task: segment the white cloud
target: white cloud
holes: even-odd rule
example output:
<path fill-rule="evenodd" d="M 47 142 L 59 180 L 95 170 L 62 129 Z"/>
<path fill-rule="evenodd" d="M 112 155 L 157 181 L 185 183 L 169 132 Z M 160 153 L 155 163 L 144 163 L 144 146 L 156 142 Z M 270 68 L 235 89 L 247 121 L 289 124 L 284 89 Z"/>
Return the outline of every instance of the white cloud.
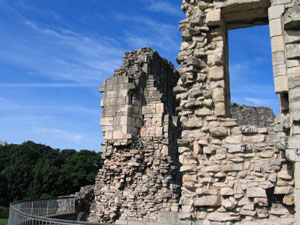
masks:
<path fill-rule="evenodd" d="M 132 25 L 134 29 L 130 30 L 125 30 L 124 32 L 126 41 L 131 48 L 135 49 L 147 46 L 159 51 L 160 55 L 161 53 L 164 58 L 170 55 L 176 55 L 180 46 L 180 34 L 177 26 L 165 23 L 158 22 L 150 18 L 141 16 L 142 17 L 130 16 L 114 15 L 115 19 L 122 20 L 128 20 Z"/>
<path fill-rule="evenodd" d="M 24 34 L 25 43 L 21 42 L 18 37 L 7 34 L 7 42 L 0 44 L 2 50 L 0 53 L 0 61 L 11 64 L 18 67 L 26 68 L 28 74 L 40 76 L 45 76 L 53 80 L 66 80 L 78 83 L 94 83 L 97 81 L 101 82 L 107 77 L 113 74 L 113 70 L 121 65 L 124 52 L 120 47 L 116 41 L 109 38 L 93 39 L 70 30 L 53 27 L 48 27 L 42 24 L 38 24 L 28 20 L 25 20 L 22 33 Z"/>
<path fill-rule="evenodd" d="M 48 128 L 35 126 L 32 128 L 39 132 L 45 133 L 45 134 L 53 136 L 58 139 L 63 139 L 75 142 L 77 144 L 79 144 L 82 140 L 84 136 L 82 134 L 70 132 L 55 128 Z"/>
<path fill-rule="evenodd" d="M 156 0 L 147 0 L 149 1 L 144 1 L 146 5 L 146 9 L 153 12 L 164 13 L 170 15 L 178 16 L 182 16 L 183 14 L 178 6 L 175 6 L 175 5 L 171 3 L 166 1 Z"/>
<path fill-rule="evenodd" d="M 7 88 L 67 88 L 86 87 L 93 87 L 98 86 L 97 84 L 93 83 L 87 83 L 89 84 L 81 83 L 0 83 L 0 87 Z"/>

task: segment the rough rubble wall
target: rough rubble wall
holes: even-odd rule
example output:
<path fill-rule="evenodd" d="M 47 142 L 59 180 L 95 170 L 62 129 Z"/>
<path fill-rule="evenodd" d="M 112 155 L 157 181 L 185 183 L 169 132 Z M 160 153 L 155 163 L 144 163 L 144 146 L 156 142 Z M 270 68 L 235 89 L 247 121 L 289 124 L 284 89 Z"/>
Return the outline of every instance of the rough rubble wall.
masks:
<path fill-rule="evenodd" d="M 179 166 L 176 140 L 179 135 L 177 125 L 175 110 L 176 104 L 173 89 L 177 82 L 179 75 L 171 63 L 161 58 L 156 51 L 146 48 L 126 53 L 121 68 L 115 71 L 114 77 L 106 80 L 100 91 L 104 92 L 102 101 L 103 115 L 100 122 L 105 139 L 103 146 L 104 165 L 96 177 L 95 191 L 96 210 L 90 214 L 90 220 L 104 222 L 113 222 L 117 220 L 139 220 L 156 221 L 159 210 L 178 212 L 178 202 L 180 194 L 181 177 L 179 175 Z"/>
<path fill-rule="evenodd" d="M 284 46 L 283 36 L 288 33 L 293 35 L 285 39 L 294 40 L 293 46 L 299 49 L 299 27 L 295 29 L 295 22 L 289 22 L 295 31 L 283 31 L 282 15 L 297 6 L 297 1 L 287 0 L 278 1 L 256 0 L 201 1 L 193 0 L 183 0 L 182 8 L 187 18 L 180 22 L 180 28 L 183 39 L 177 61 L 182 65 L 179 69 L 181 78 L 174 90 L 176 97 L 180 104 L 177 110 L 183 130 L 181 137 L 178 141 L 183 182 L 182 190 L 180 219 L 187 221 L 202 221 L 206 224 L 242 224 L 249 220 L 254 221 L 265 220 L 264 224 L 294 224 L 294 192 L 293 163 L 287 161 L 285 151 L 287 147 L 287 138 L 290 134 L 290 121 L 288 111 L 288 93 L 286 71 L 294 76 L 299 76 L 299 50 L 288 51 L 289 45 Z M 268 23 L 269 19 L 273 58 L 275 91 L 280 95 L 281 103 L 281 113 L 270 128 L 250 126 L 239 126 L 235 119 L 230 118 L 230 99 L 228 61 L 228 42 L 227 30 Z M 286 69 L 285 50 L 292 61 L 287 61 L 293 69 Z M 300 16 L 293 9 L 288 18 Z"/>
<path fill-rule="evenodd" d="M 250 125 L 258 127 L 269 127 L 274 121 L 275 116 L 272 110 L 268 107 L 256 107 L 252 106 L 240 105 L 235 103 L 231 103 L 230 111 L 231 117 L 237 120 L 238 125 Z"/>

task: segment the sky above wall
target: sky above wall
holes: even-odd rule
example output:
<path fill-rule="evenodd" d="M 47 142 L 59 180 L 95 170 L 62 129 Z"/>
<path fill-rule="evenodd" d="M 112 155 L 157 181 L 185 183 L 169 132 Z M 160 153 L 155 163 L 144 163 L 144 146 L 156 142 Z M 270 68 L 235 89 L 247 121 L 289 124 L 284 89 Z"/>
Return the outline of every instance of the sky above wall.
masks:
<path fill-rule="evenodd" d="M 113 70 L 120 67 L 125 51 L 132 51 L 144 46 L 148 46 L 158 51 L 161 56 L 169 60 L 178 67 L 175 59 L 179 51 L 181 39 L 178 27 L 179 21 L 184 19 L 184 15 L 180 10 L 181 0 L 115 0 L 111 1 L 93 0 L 13 0 L 0 0 L 0 141 L 5 141 L 9 143 L 21 143 L 28 140 L 48 145 L 55 148 L 87 149 L 101 151 L 101 143 L 103 139 L 99 122 L 101 114 L 99 87 L 105 80 L 113 75 Z M 242 104 L 261 106 L 269 106 L 278 114 L 278 101 L 274 91 L 268 26 L 262 26 L 249 29 L 235 30 L 229 32 L 231 87 L 232 101 Z"/>

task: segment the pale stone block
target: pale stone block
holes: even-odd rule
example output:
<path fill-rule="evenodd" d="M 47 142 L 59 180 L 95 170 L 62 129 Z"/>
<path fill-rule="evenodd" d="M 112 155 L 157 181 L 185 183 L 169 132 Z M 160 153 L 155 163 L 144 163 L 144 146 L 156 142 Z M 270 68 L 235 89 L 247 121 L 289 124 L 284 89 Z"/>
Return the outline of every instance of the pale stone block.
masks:
<path fill-rule="evenodd" d="M 272 5 L 281 5 L 291 3 L 291 0 L 272 0 Z"/>
<path fill-rule="evenodd" d="M 157 221 L 161 223 L 168 224 L 177 224 L 178 220 L 178 213 L 176 212 L 169 212 L 165 211 L 165 212 L 162 211 L 158 213 L 158 219 Z"/>
<path fill-rule="evenodd" d="M 222 212 L 224 213 L 218 212 L 214 212 L 210 213 L 207 217 L 208 220 L 215 221 L 223 222 L 230 221 L 236 221 L 234 220 L 239 221 L 240 219 L 240 215 L 239 215 L 232 213 L 226 213 Z"/>
<path fill-rule="evenodd" d="M 220 195 L 207 195 L 209 196 L 205 196 L 198 198 L 197 197 L 194 201 L 194 206 L 220 206 L 221 204 L 221 199 Z"/>
<path fill-rule="evenodd" d="M 289 194 L 293 193 L 293 188 L 290 186 L 284 186 L 280 187 L 276 186 L 274 190 L 274 194 Z"/>
<path fill-rule="evenodd" d="M 295 43 L 293 44 L 287 44 L 286 47 L 286 55 L 287 59 L 289 59 L 300 58 L 300 44 L 296 43 L 298 44 Z"/>
<path fill-rule="evenodd" d="M 224 116 L 226 115 L 225 104 L 224 102 L 219 102 L 215 103 L 215 115 L 218 116 Z"/>
<path fill-rule="evenodd" d="M 231 136 L 226 138 L 225 141 L 226 143 L 231 144 L 238 144 L 242 142 L 242 137 L 244 136 L 240 135 L 237 135 L 239 136 Z"/>
<path fill-rule="evenodd" d="M 169 154 L 168 147 L 169 146 L 164 145 L 161 151 L 162 154 L 164 155 L 168 155 Z"/>
<path fill-rule="evenodd" d="M 284 64 L 285 62 L 285 55 L 283 51 L 281 52 L 273 52 L 272 55 L 272 60 L 273 66 L 281 64 Z"/>
<path fill-rule="evenodd" d="M 152 118 L 152 125 L 157 127 L 161 127 L 162 125 L 162 118 Z"/>
<path fill-rule="evenodd" d="M 277 93 L 286 92 L 288 91 L 288 87 L 287 78 L 286 76 L 277 76 L 279 77 L 274 77 L 274 81 L 275 91 Z"/>
<path fill-rule="evenodd" d="M 234 193 L 233 189 L 228 187 L 223 187 L 225 188 L 221 188 L 221 195 L 224 196 L 229 196 L 234 195 Z"/>
<path fill-rule="evenodd" d="M 113 134 L 113 139 L 123 139 L 123 133 L 120 131 L 114 131 Z"/>
<path fill-rule="evenodd" d="M 210 11 L 209 11 L 206 16 L 206 22 L 208 26 L 220 25 L 222 24 L 221 17 L 221 9 L 215 9 Z"/>
<path fill-rule="evenodd" d="M 282 36 L 276 36 L 271 38 L 271 42 L 272 52 L 283 51 L 284 51 L 284 41 Z"/>
<path fill-rule="evenodd" d="M 246 193 L 247 196 L 250 197 L 256 197 L 254 198 L 261 197 L 265 198 L 267 197 L 266 192 L 264 189 L 257 187 L 250 187 L 252 188 L 247 188 Z"/>
<path fill-rule="evenodd" d="M 204 107 L 196 110 L 195 111 L 195 115 L 200 116 L 205 116 L 213 114 L 212 113 L 210 109 Z"/>
<path fill-rule="evenodd" d="M 286 69 L 286 64 L 283 64 L 279 65 L 274 65 L 273 68 L 273 73 L 274 77 L 280 76 L 284 76 L 286 75 L 286 71 L 287 67 Z"/>
<path fill-rule="evenodd" d="M 105 132 L 104 139 L 108 140 L 106 139 L 112 139 L 113 137 L 113 132 Z"/>
<path fill-rule="evenodd" d="M 223 62 L 223 54 L 221 53 L 214 53 L 216 54 L 211 54 L 207 56 L 207 63 L 209 66 L 222 64 Z"/>
<path fill-rule="evenodd" d="M 219 80 L 224 79 L 224 70 L 223 66 L 214 66 L 209 68 L 208 76 L 210 80 Z"/>
<path fill-rule="evenodd" d="M 164 104 L 162 103 L 158 103 L 160 104 L 156 104 L 156 113 L 159 114 L 164 112 Z"/>
<path fill-rule="evenodd" d="M 285 43 L 295 43 L 300 41 L 300 31 L 298 30 L 286 30 L 285 33 Z"/>
<path fill-rule="evenodd" d="M 273 6 L 269 7 L 268 11 L 268 15 L 269 19 L 270 20 L 278 18 L 282 18 L 281 17 L 285 9 L 284 5 L 275 5 L 277 6 Z"/>
<path fill-rule="evenodd" d="M 300 67 L 300 61 L 296 59 L 288 59 L 287 62 L 287 66 L 288 68 L 295 67 Z"/>
<path fill-rule="evenodd" d="M 277 19 L 274 19 L 269 22 L 270 36 L 272 37 L 282 35 L 282 27 L 281 18 Z"/>
<path fill-rule="evenodd" d="M 214 128 L 211 128 L 210 131 L 212 136 L 215 137 L 223 137 L 228 135 L 228 130 L 226 128 L 222 127 L 218 127 Z"/>
<path fill-rule="evenodd" d="M 293 68 L 289 68 L 288 67 L 287 72 L 288 77 L 300 77 L 300 67 L 291 67 Z"/>
<path fill-rule="evenodd" d="M 266 136 L 261 134 L 257 135 L 249 136 L 243 136 L 243 142 L 250 142 L 255 143 L 264 142 L 266 138 Z"/>
<path fill-rule="evenodd" d="M 225 100 L 224 93 L 224 89 L 222 88 L 214 88 L 213 91 L 212 98 L 213 96 L 213 101 L 216 102 L 224 102 Z"/>

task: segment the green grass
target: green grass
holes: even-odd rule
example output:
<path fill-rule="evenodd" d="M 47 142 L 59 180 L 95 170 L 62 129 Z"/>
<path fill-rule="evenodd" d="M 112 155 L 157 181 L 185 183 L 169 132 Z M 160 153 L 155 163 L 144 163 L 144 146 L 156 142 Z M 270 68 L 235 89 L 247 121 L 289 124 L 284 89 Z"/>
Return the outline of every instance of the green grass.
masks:
<path fill-rule="evenodd" d="M 0 225 L 7 225 L 8 223 L 8 219 L 0 219 Z"/>

